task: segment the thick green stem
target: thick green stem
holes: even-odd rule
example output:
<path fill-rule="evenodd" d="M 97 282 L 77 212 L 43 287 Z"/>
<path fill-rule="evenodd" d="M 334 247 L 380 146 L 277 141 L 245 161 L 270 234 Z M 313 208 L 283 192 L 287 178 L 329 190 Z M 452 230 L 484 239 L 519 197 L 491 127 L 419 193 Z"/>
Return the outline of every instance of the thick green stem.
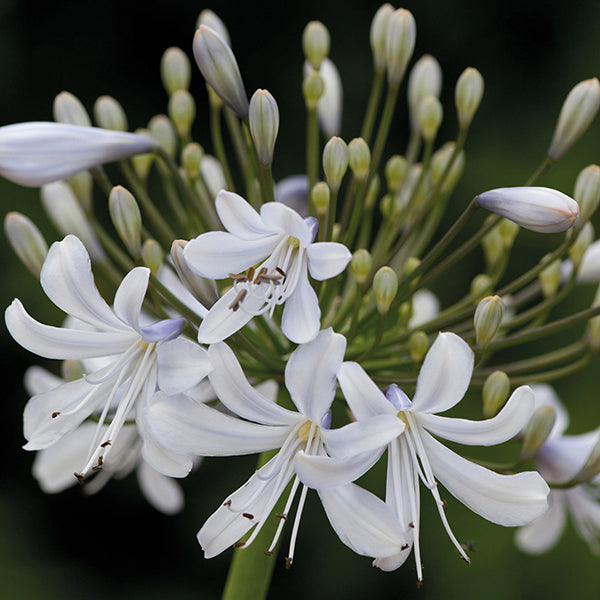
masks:
<path fill-rule="evenodd" d="M 227 185 L 228 191 L 236 192 L 223 141 L 221 123 L 221 108 L 211 105 L 210 112 L 210 125 L 211 137 L 215 153 L 222 167 Z"/>
<path fill-rule="evenodd" d="M 309 185 L 308 187 L 309 197 L 312 190 L 317 181 L 319 172 L 319 135 L 318 122 L 316 108 L 307 107 L 306 140 L 306 169 Z M 315 215 L 314 206 L 309 202 L 310 215 Z"/>
<path fill-rule="evenodd" d="M 372 85 L 361 133 L 361 137 L 369 144 L 374 124 L 383 89 L 383 85 L 385 80 L 385 69 L 375 71 Z"/>

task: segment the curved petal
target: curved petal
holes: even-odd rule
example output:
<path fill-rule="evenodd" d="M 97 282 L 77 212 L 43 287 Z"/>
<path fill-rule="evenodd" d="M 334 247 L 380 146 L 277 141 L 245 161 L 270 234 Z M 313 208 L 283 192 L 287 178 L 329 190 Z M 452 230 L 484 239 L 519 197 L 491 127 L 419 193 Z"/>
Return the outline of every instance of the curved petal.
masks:
<path fill-rule="evenodd" d="M 472 351 L 466 342 L 452 332 L 440 333 L 427 353 L 419 374 L 411 410 L 417 412 L 438 413 L 449 409 L 459 402 L 466 392 L 472 375 L 474 356 Z"/>
<path fill-rule="evenodd" d="M 487 446 L 498 444 L 506 441 L 517 435 L 527 423 L 533 411 L 534 403 L 533 391 L 527 386 L 520 386 L 512 395 L 500 413 L 493 418 L 481 421 L 475 421 L 445 417 L 425 413 L 415 414 L 417 422 L 431 433 L 445 439 L 463 444 Z"/>
<path fill-rule="evenodd" d="M 344 362 L 339 370 L 337 375 L 340 386 L 350 408 L 355 417 L 359 420 L 367 419 L 378 415 L 385 414 L 394 415 L 398 412 L 391 403 L 359 364 L 355 362 Z"/>
<path fill-rule="evenodd" d="M 115 313 L 119 319 L 141 334 L 140 317 L 140 313 L 148 285 L 150 270 L 145 267 L 136 267 L 129 272 L 122 281 L 116 292 L 114 300 L 114 309 Z"/>
<path fill-rule="evenodd" d="M 262 205 L 260 210 L 260 214 L 265 225 L 276 231 L 281 231 L 299 240 L 300 244 L 305 248 L 312 243 L 314 234 L 313 230 L 296 211 L 279 202 L 269 202 Z"/>
<path fill-rule="evenodd" d="M 515 536 L 515 543 L 520 550 L 529 554 L 536 555 L 545 553 L 557 544 L 566 524 L 566 510 L 563 493 L 553 490 L 548 496 L 548 510 L 539 517 L 527 525 L 518 529 Z"/>
<path fill-rule="evenodd" d="M 342 363 L 346 347 L 346 340 L 342 335 L 334 333 L 332 327 L 320 332 L 313 341 L 299 346 L 290 357 L 285 369 L 285 384 L 297 409 L 309 419 L 319 425 L 325 414 L 329 409 L 335 395 L 336 383 L 336 375 Z"/>
<path fill-rule="evenodd" d="M 342 272 L 346 267 L 352 258 L 352 254 L 347 247 L 340 243 L 332 242 L 320 242 L 311 244 L 307 249 L 308 266 L 311 277 L 317 280 L 325 280 L 334 277 Z"/>
<path fill-rule="evenodd" d="M 45 292 L 52 302 L 66 313 L 75 317 L 101 330 L 108 328 L 123 331 L 125 328 L 99 293 L 94 281 L 89 255 L 81 241 L 73 235 L 68 235 L 60 242 L 55 242 L 50 248 L 40 274 L 40 282 Z"/>
<path fill-rule="evenodd" d="M 186 391 L 199 383 L 212 369 L 212 364 L 205 349 L 192 341 L 184 338 L 180 338 L 160 344 L 157 348 L 158 366 L 158 387 L 167 394 L 176 394 Z"/>
<path fill-rule="evenodd" d="M 440 303 L 437 297 L 430 290 L 421 288 L 414 293 L 412 299 L 412 315 L 409 321 L 408 328 L 415 329 L 419 327 L 438 316 L 440 309 Z"/>
<path fill-rule="evenodd" d="M 267 425 L 286 425 L 295 424 L 304 420 L 302 416 L 278 405 L 273 401 L 263 396 L 249 384 L 237 359 L 231 349 L 224 342 L 211 345 L 208 352 L 214 368 L 209 374 L 209 379 L 217 395 L 221 401 L 229 410 L 245 419 Z"/>
<path fill-rule="evenodd" d="M 119 332 L 115 331 L 84 331 L 50 326 L 39 323 L 28 314 L 19 300 L 15 299 L 5 312 L 5 321 L 8 329 L 14 339 L 22 346 L 31 352 L 43 357 L 64 360 L 72 359 L 77 360 L 122 353 L 137 339 L 138 335 L 130 331 Z"/>
<path fill-rule="evenodd" d="M 241 239 L 246 240 L 250 240 L 266 236 L 279 231 L 278 227 L 275 229 L 267 227 L 259 215 L 246 200 L 237 194 L 222 189 L 218 194 L 215 201 L 215 206 L 219 217 L 222 223 L 228 232 Z"/>
<path fill-rule="evenodd" d="M 501 475 L 465 459 L 448 449 L 425 432 L 421 430 L 421 437 L 434 475 L 448 490 L 454 496 L 473 511 L 490 521 L 505 526 L 525 525 L 542 514 L 547 510 L 547 496 L 550 488 L 537 472 L 524 472 L 512 475 Z"/>
<path fill-rule="evenodd" d="M 173 480 L 155 470 L 147 464 L 143 462 L 139 466 L 137 472 L 138 483 L 143 494 L 150 504 L 156 509 L 164 514 L 171 515 L 181 511 L 184 505 L 184 496 L 181 487 Z"/>
<path fill-rule="evenodd" d="M 228 278 L 230 273 L 239 273 L 258 263 L 271 254 L 281 238 L 281 234 L 277 233 L 249 239 L 242 239 L 232 234 L 224 232 L 207 232 L 192 240 L 185 246 L 184 256 L 191 269 L 199 275 L 213 279 Z"/>
<path fill-rule="evenodd" d="M 309 282 L 305 266 L 303 266 L 296 287 L 293 292 L 287 299 L 285 303 L 282 318 L 281 327 L 282 331 L 287 338 L 296 343 L 301 344 L 306 343 L 314 339 L 320 328 L 320 321 L 321 313 L 317 296 Z"/>
<path fill-rule="evenodd" d="M 28 368 L 24 375 L 24 379 L 23 383 L 26 390 L 31 396 L 41 394 L 57 387 L 65 382 L 63 379 L 51 373 L 47 370 L 38 366 L 33 366 Z"/>

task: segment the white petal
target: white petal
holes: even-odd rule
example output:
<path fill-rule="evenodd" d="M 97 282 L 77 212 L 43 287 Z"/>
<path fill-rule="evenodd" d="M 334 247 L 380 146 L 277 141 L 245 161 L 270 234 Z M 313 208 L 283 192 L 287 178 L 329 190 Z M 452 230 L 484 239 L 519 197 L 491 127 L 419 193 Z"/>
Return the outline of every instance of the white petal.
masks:
<path fill-rule="evenodd" d="M 250 240 L 269 235 L 273 233 L 277 233 L 279 229 L 275 229 L 267 227 L 260 216 L 244 198 L 232 192 L 223 190 L 219 192 L 215 201 L 215 206 L 220 219 L 227 231 L 235 236 L 244 240 Z"/>
<path fill-rule="evenodd" d="M 419 289 L 413 294 L 412 301 L 412 316 L 408 325 L 408 329 L 415 329 L 438 316 L 440 309 L 440 303 L 437 297 L 430 290 L 424 289 Z"/>
<path fill-rule="evenodd" d="M 301 344 L 308 342 L 314 339 L 320 328 L 320 319 L 321 313 L 318 302 L 317 296 L 309 282 L 306 272 L 306 267 L 302 266 L 303 272 L 300 274 L 298 282 L 293 292 L 286 301 L 283 312 L 281 325 L 282 331 L 287 338 L 296 343 Z"/>
<path fill-rule="evenodd" d="M 445 439 L 463 444 L 489 446 L 504 442 L 516 436 L 528 422 L 533 411 L 534 403 L 533 391 L 528 386 L 520 386 L 512 395 L 500 413 L 493 418 L 481 421 L 475 421 L 445 417 L 425 413 L 415 414 L 417 421 L 431 433 Z"/>
<path fill-rule="evenodd" d="M 515 542 L 518 548 L 529 554 L 538 555 L 546 552 L 556 545 L 564 529 L 566 522 L 566 512 L 564 492 L 551 491 L 548 497 L 548 510 L 539 517 L 527 525 L 517 530 L 515 537 Z"/>
<path fill-rule="evenodd" d="M 26 390 L 31 396 L 37 395 L 51 390 L 66 382 L 63 379 L 51 373 L 47 370 L 38 366 L 33 366 L 28 368 L 25 373 L 23 383 Z"/>
<path fill-rule="evenodd" d="M 355 362 L 344 362 L 341 367 L 338 373 L 338 380 L 343 393 L 354 416 L 360 420 L 383 414 L 395 415 L 397 411 L 373 381 L 359 364 Z"/>
<path fill-rule="evenodd" d="M 308 216 L 308 179 L 306 175 L 292 175 L 281 180 L 275 185 L 274 192 L 275 200 L 282 203 L 291 208 L 304 217 Z"/>
<path fill-rule="evenodd" d="M 301 245 L 305 248 L 309 246 L 313 240 L 313 230 L 297 212 L 282 203 L 276 202 L 269 202 L 262 205 L 260 210 L 260 214 L 265 225 L 270 228 L 277 231 L 281 231 L 299 240 Z"/>
<path fill-rule="evenodd" d="M 424 412 L 433 413 L 442 412 L 450 408 L 460 401 L 468 388 L 473 368 L 474 355 L 469 346 L 458 336 L 452 333 L 440 333 L 427 353 L 418 377 L 416 390 L 411 409 L 416 412 Z"/>
<path fill-rule="evenodd" d="M 21 346 L 34 353 L 47 358 L 62 359 L 66 360 L 71 359 L 78 360 L 121 353 L 139 337 L 133 332 L 125 332 L 85 331 L 48 326 L 40 323 L 32 318 L 25 310 L 20 301 L 15 299 L 5 312 L 5 321 L 8 329 L 12 336 Z"/>
<path fill-rule="evenodd" d="M 184 503 L 184 497 L 182 489 L 176 482 L 153 469 L 147 464 L 143 462 L 139 466 L 137 471 L 138 481 L 143 494 L 151 505 L 164 514 L 171 515 L 176 513 L 182 510 Z"/>
<path fill-rule="evenodd" d="M 311 244 L 307 249 L 309 274 L 316 280 L 325 280 L 334 277 L 342 272 L 346 267 L 352 258 L 352 254 L 347 247 L 340 243 L 332 242 L 320 242 Z"/>
<path fill-rule="evenodd" d="M 349 484 L 342 486 L 318 491 L 320 497 L 329 520 L 341 541 L 357 553 L 365 556 L 378 557 L 385 557 L 399 553 L 402 546 L 406 544 L 406 536 L 389 507 L 376 496 L 354 484 Z"/>
<path fill-rule="evenodd" d="M 535 408 L 543 406 L 550 406 L 555 409 L 556 419 L 553 427 L 550 436 L 554 438 L 563 435 L 569 425 L 570 418 L 568 413 L 555 392 L 551 385 L 542 383 L 535 383 L 530 386 L 533 391 L 535 398 Z"/>
<path fill-rule="evenodd" d="M 342 335 L 334 333 L 332 327 L 320 332 L 313 341 L 299 346 L 290 357 L 285 369 L 285 383 L 293 401 L 301 413 L 318 425 L 328 410 L 334 398 L 336 386 L 336 375 L 342 363 L 346 347 L 346 340 Z"/>
<path fill-rule="evenodd" d="M 230 273 L 239 273 L 258 263 L 271 254 L 281 238 L 281 234 L 277 233 L 249 239 L 242 239 L 232 234 L 224 232 L 207 232 L 192 240 L 185 246 L 184 256 L 192 270 L 201 276 L 213 279 L 228 278 Z"/>
<path fill-rule="evenodd" d="M 341 78 L 337 69 L 333 62 L 328 58 L 324 58 L 321 64 L 319 72 L 323 78 L 325 85 L 324 92 L 317 104 L 317 112 L 321 128 L 325 134 L 326 138 L 339 135 L 341 128 L 343 101 L 343 94 Z"/>
<path fill-rule="evenodd" d="M 176 394 L 186 391 L 199 383 L 211 370 L 212 366 L 206 350 L 192 341 L 184 338 L 180 338 L 162 343 L 157 347 L 158 365 L 158 387 L 167 394 Z"/>
<path fill-rule="evenodd" d="M 284 425 L 295 424 L 302 420 L 301 416 L 276 404 L 274 400 L 267 398 L 262 395 L 249 384 L 237 359 L 231 349 L 224 342 L 211 345 L 208 352 L 214 368 L 209 374 L 210 381 L 217 395 L 221 401 L 228 409 L 245 419 L 268 425 Z"/>
<path fill-rule="evenodd" d="M 421 430 L 421 437 L 434 475 L 448 490 L 453 495 L 473 511 L 490 521 L 505 526 L 523 525 L 542 515 L 547 508 L 548 486 L 537 472 L 524 472 L 512 475 L 501 475 L 465 459 L 448 449 L 425 432 Z"/>
<path fill-rule="evenodd" d="M 158 278 L 161 283 L 192 311 L 202 318 L 209 312 L 194 296 L 182 282 L 178 275 L 170 267 L 163 263 L 158 272 Z M 172 313 L 168 312 L 170 316 L 181 316 L 174 309 Z M 167 308 L 168 311 L 172 309 Z"/>
<path fill-rule="evenodd" d="M 117 290 L 114 300 L 114 310 L 116 315 L 125 323 L 137 331 L 141 331 L 140 322 L 140 314 L 147 288 L 150 274 L 150 270 L 145 267 L 136 267 L 128 273 L 122 281 Z"/>
<path fill-rule="evenodd" d="M 90 258 L 82 242 L 76 236 L 68 235 L 60 242 L 52 244 L 40 273 L 40 282 L 45 292 L 52 302 L 66 313 L 102 330 L 107 328 L 123 331 L 125 328 L 99 293 L 92 274 Z"/>

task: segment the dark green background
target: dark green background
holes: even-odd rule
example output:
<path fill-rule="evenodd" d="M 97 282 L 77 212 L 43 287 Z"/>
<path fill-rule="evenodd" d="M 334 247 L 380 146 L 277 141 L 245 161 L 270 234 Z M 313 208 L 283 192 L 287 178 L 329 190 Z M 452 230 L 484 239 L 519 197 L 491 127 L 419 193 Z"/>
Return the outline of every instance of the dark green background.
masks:
<path fill-rule="evenodd" d="M 47 600 L 143 598 L 206 599 L 218 597 L 231 553 L 206 562 L 195 539 L 195 532 L 224 496 L 241 484 L 253 469 L 254 458 L 210 460 L 184 482 L 187 506 L 181 515 L 170 518 L 155 513 L 141 497 L 134 481 L 112 482 L 98 496 L 87 498 L 77 488 L 58 496 L 45 496 L 29 474 L 32 456 L 21 450 L 21 416 L 26 397 L 21 388 L 21 373 L 33 359 L 4 333 L 0 344 L 3 370 L 2 471 L 0 494 L 0 598 Z M 452 101 L 454 82 L 465 66 L 477 66 L 486 80 L 486 93 L 467 145 L 467 171 L 449 210 L 455 215 L 474 194 L 488 188 L 521 184 L 544 156 L 562 99 L 576 82 L 600 74 L 600 3 L 595 1 L 445 1 L 423 0 L 404 3 L 416 16 L 418 30 L 416 56 L 429 52 L 438 57 L 444 72 L 443 98 L 447 118 L 439 140 L 451 139 L 455 132 Z M 109 93 L 118 98 L 127 110 L 132 128 L 145 125 L 152 115 L 166 110 L 166 99 L 157 69 L 163 49 L 177 44 L 190 53 L 195 18 L 204 5 L 180 0 L 75 2 L 24 2 L 5 0 L 0 3 L 0 123 L 50 119 L 53 96 L 65 88 L 79 96 L 90 109 L 96 96 Z M 315 496 L 309 498 L 293 568 L 287 572 L 278 564 L 270 598 L 486 598 L 596 598 L 600 593 L 599 563 L 569 528 L 560 545 L 542 559 L 525 556 L 513 547 L 513 531 L 493 526 L 452 501 L 448 516 L 459 539 L 476 543 L 469 569 L 456 555 L 427 496 L 423 496 L 422 539 L 425 585 L 417 591 L 411 561 L 396 573 L 381 573 L 344 547 L 331 531 Z M 276 151 L 275 176 L 279 178 L 303 169 L 304 110 L 300 92 L 302 60 L 300 36 L 307 20 L 321 19 L 332 31 L 332 58 L 340 69 L 346 94 L 342 135 L 348 140 L 358 134 L 371 79 L 371 60 L 368 42 L 369 23 L 378 4 L 358 1 L 238 2 L 231 0 L 210 5 L 227 22 L 248 92 L 260 87 L 269 89 L 278 101 L 281 114 L 281 132 Z M 596 364 L 557 386 L 572 413 L 572 432 L 594 428 L 600 420 Z M 39 317 L 58 319 L 57 312 L 48 313 L 46 300 L 2 239 L 1 304 L 5 307 L 16 295 Z M 597 122 L 546 182 L 570 194 L 577 173 L 586 164 L 600 161 L 600 128 Z M 37 192 L 0 181 L 2 211 L 19 210 L 37 219 L 49 240 L 57 237 L 41 218 Z M 537 260 L 557 239 L 523 234 L 513 260 L 514 267 Z M 209 149 L 203 82 L 195 71 L 192 90 L 199 104 L 195 136 Z M 458 297 L 481 266 L 478 260 L 455 269 L 445 293 Z M 405 148 L 406 119 L 400 111 L 389 140 L 390 153 Z M 475 415 L 478 399 L 473 397 L 469 408 Z"/>

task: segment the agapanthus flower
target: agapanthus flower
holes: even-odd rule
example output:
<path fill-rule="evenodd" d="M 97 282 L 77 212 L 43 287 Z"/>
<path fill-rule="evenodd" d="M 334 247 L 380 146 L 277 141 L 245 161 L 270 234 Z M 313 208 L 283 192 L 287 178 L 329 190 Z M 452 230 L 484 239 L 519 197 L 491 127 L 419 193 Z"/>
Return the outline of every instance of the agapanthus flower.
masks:
<path fill-rule="evenodd" d="M 595 554 L 600 554 L 600 476 L 596 476 L 590 482 L 563 489 L 552 488 L 548 497 L 548 510 L 536 520 L 518 530 L 515 539 L 518 548 L 530 554 L 541 554 L 548 551 L 557 544 L 564 530 L 569 515 L 577 532 Z M 597 429 L 580 435 L 564 435 L 569 423 L 569 416 L 551 386 L 544 384 L 536 384 L 532 386 L 534 392 L 536 407 L 551 406 L 556 410 L 556 421 L 547 439 L 537 451 L 535 456 L 536 466 L 543 477 L 550 483 L 565 483 L 570 481 L 584 465 L 591 452 L 600 439 L 600 430 Z"/>
<path fill-rule="evenodd" d="M 292 209 L 278 202 L 270 202 L 262 205 L 259 215 L 241 196 L 222 190 L 216 198 L 216 210 L 227 232 L 210 232 L 201 235 L 186 245 L 184 255 L 191 268 L 201 276 L 213 279 L 232 278 L 233 286 L 211 309 L 199 328 L 198 339 L 200 343 L 212 343 L 223 340 L 241 328 L 256 315 L 264 313 L 272 314 L 276 306 L 284 304 L 281 326 L 283 333 L 293 342 L 304 343 L 314 339 L 320 328 L 320 310 L 317 296 L 308 280 L 308 272 L 316 280 L 326 280 L 342 272 L 353 256 L 343 244 L 332 242 L 314 242 L 318 224 L 314 217 L 303 218 Z"/>
<path fill-rule="evenodd" d="M 177 393 L 195 386 L 211 368 L 205 351 L 193 341 L 180 337 L 184 324 L 183 318 L 174 318 L 143 324 L 142 306 L 149 280 L 149 269 L 139 266 L 128 273 L 116 291 L 113 309 L 103 299 L 95 286 L 88 253 L 78 238 L 68 235 L 63 241 L 52 244 L 40 274 L 40 282 L 48 297 L 67 314 L 83 323 L 85 328 L 54 327 L 39 323 L 28 314 L 19 300 L 15 299 L 5 312 L 6 324 L 12 336 L 26 349 L 46 358 L 79 360 L 103 358 L 99 365 L 84 376 L 33 397 L 25 407 L 24 418 L 25 450 L 40 450 L 51 446 L 95 413 L 97 417 L 96 434 L 90 444 L 88 453 L 82 456 L 77 476 L 81 481 L 88 473 L 100 469 L 111 451 L 122 428 L 131 420 L 137 421 L 137 409 L 159 388 L 168 393 Z M 180 468 L 189 472 L 190 458 L 170 456 L 170 460 L 180 464 Z"/>
<path fill-rule="evenodd" d="M 153 436 L 168 448 L 178 453 L 220 456 L 247 454 L 279 448 L 279 452 L 253 475 L 240 489 L 229 495 L 199 531 L 198 538 L 207 558 L 215 556 L 234 544 L 238 547 L 247 547 L 253 542 L 288 484 L 292 484 L 275 538 L 267 552 L 273 551 L 301 484 L 296 474 L 296 462 L 299 455 L 324 456 L 329 433 L 330 409 L 335 393 L 337 372 L 342 363 L 346 344 L 345 338 L 329 329 L 320 332 L 314 340 L 301 346 L 291 355 L 285 370 L 285 383 L 297 411 L 284 408 L 251 387 L 231 349 L 224 343 L 213 344 L 208 351 L 214 368 L 209 375 L 210 382 L 222 403 L 241 420 L 180 395 L 152 402 L 145 414 L 146 425 Z M 390 509 L 378 498 L 354 484 L 317 490 L 330 522 L 342 541 L 357 553 L 369 556 L 394 556 L 407 544 L 406 537 Z M 289 567 L 293 559 L 296 538 L 308 488 L 302 484 L 286 562 Z M 386 423 L 383 434 L 389 439 L 405 426 L 399 420 Z M 354 469 L 353 458 L 345 461 L 335 461 L 345 480 L 353 478 L 345 473 Z M 251 536 L 242 543 L 237 541 L 252 528 Z M 359 440 L 354 447 L 357 453 L 361 453 L 362 445 Z"/>
<path fill-rule="evenodd" d="M 470 382 L 473 366 L 473 352 L 461 338 L 451 333 L 440 333 L 427 354 L 419 375 L 415 395 L 412 401 L 395 385 L 390 385 L 385 396 L 358 363 L 346 361 L 339 370 L 338 377 L 343 393 L 357 421 L 330 433 L 325 444 L 329 454 L 340 459 L 346 458 L 354 440 L 362 439 L 364 469 L 357 469 L 356 476 L 366 471 L 387 447 L 388 457 L 386 500 L 407 532 L 410 545 L 414 547 L 418 580 L 422 580 L 421 553 L 419 541 L 420 517 L 420 500 L 419 479 L 430 490 L 447 534 L 463 559 L 469 563 L 469 558 L 450 528 L 438 487 L 438 480 L 454 496 L 473 511 L 490 521 L 506 526 L 515 526 L 530 522 L 546 510 L 548 486 L 537 472 L 501 475 L 458 455 L 436 440 L 434 436 L 463 444 L 488 446 L 503 442 L 515 436 L 527 422 L 533 409 L 533 394 L 527 386 L 519 387 L 513 394 L 502 411 L 495 418 L 478 422 L 436 415 L 455 406 L 464 395 Z M 327 486 L 336 468 L 330 460 L 303 456 L 299 468 L 300 476 L 314 486 Z M 386 571 L 396 569 L 405 562 L 409 552 L 403 551 L 394 555 L 376 558 L 374 565 Z M 382 425 L 386 420 L 401 421 L 405 426 L 391 442 L 386 442 Z"/>

